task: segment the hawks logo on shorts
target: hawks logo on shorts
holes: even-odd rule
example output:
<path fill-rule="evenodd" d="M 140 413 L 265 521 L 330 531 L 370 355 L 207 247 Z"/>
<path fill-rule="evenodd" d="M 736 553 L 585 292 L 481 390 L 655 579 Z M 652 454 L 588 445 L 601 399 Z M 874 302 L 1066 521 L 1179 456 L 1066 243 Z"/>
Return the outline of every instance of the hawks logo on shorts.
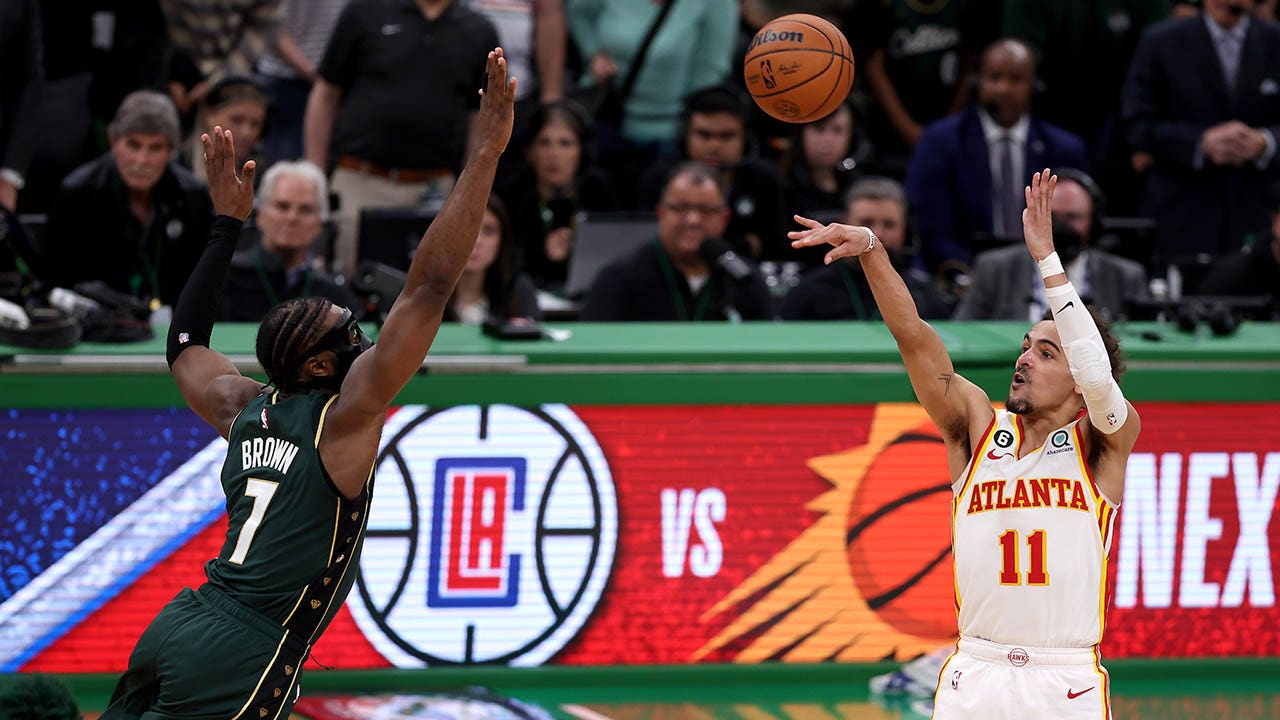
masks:
<path fill-rule="evenodd" d="M 431 409 L 403 406 L 388 420 L 375 473 L 375 491 L 356 588 L 348 604 L 359 628 L 381 655 L 399 667 L 445 664 L 495 663 L 537 665 L 554 655 L 578 633 L 602 596 L 612 565 L 617 536 L 617 506 L 609 467 L 591 432 L 569 408 L 555 404 L 532 409 L 499 405 Z"/>

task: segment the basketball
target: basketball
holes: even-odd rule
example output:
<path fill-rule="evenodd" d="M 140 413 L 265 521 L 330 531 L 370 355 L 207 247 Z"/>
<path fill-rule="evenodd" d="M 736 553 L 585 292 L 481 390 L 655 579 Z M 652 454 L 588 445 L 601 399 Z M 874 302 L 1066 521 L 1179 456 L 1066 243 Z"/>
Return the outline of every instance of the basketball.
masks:
<path fill-rule="evenodd" d="M 851 502 L 846 540 L 850 570 L 858 589 L 870 608 L 885 622 L 901 632 L 924 638 L 937 638 L 940 643 L 955 634 L 955 618 L 952 559 L 950 553 L 950 482 L 945 447 L 934 425 L 927 422 L 900 435 L 874 459 Z"/>
<path fill-rule="evenodd" d="M 818 120 L 833 112 L 849 95 L 854 77 L 854 59 L 850 45 L 842 33 L 829 21 L 811 14 L 792 14 L 777 18 L 761 28 L 750 43 L 744 62 L 744 75 L 747 88 L 757 105 L 772 117 L 789 123 L 806 123 Z"/>

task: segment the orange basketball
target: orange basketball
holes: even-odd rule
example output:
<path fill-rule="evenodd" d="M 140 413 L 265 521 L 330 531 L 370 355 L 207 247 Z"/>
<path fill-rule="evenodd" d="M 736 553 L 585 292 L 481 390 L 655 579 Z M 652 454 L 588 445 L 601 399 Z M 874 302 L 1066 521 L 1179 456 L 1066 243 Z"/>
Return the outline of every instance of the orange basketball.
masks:
<path fill-rule="evenodd" d="M 821 119 L 835 110 L 849 95 L 854 77 L 854 59 L 850 45 L 842 33 L 829 21 L 811 14 L 792 14 L 777 18 L 766 25 L 753 38 L 745 57 L 744 74 L 747 88 L 755 101 L 768 115 L 787 122 L 806 123 Z"/>
<path fill-rule="evenodd" d="M 851 503 L 846 540 L 850 570 L 862 596 L 881 619 L 899 631 L 919 637 L 945 639 L 955 633 L 953 564 L 950 552 L 951 489 L 945 446 L 933 425 L 928 423 L 906 431 L 892 442 L 873 460 Z"/>

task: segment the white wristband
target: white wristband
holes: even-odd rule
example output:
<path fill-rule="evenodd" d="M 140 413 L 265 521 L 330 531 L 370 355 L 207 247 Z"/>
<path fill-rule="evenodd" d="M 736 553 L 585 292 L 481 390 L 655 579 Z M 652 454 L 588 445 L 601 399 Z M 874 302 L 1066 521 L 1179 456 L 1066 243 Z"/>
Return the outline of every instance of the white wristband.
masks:
<path fill-rule="evenodd" d="M 864 252 L 870 252 L 875 246 L 877 241 L 877 237 L 874 232 L 869 227 L 865 227 L 869 235 L 869 244 Z"/>
<path fill-rule="evenodd" d="M 1037 263 L 1042 278 L 1047 278 L 1053 275 L 1062 274 L 1065 272 L 1058 255 L 1055 251 Z"/>

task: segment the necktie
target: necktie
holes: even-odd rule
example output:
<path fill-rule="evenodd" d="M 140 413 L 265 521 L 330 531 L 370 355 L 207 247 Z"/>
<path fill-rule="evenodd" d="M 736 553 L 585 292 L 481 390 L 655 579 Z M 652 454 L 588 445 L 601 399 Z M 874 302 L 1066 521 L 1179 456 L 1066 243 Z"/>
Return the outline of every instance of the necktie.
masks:
<path fill-rule="evenodd" d="M 1219 52 L 1219 58 L 1223 67 L 1224 76 L 1228 89 L 1234 92 L 1240 62 L 1241 48 L 1240 38 L 1233 32 L 1228 32 L 1223 34 L 1218 44 Z"/>
<path fill-rule="evenodd" d="M 994 187 L 995 203 L 997 211 L 994 224 L 997 235 L 1002 238 L 1016 238 L 1021 236 L 1021 205 L 1016 188 L 1017 184 L 1014 177 L 1013 162 L 1013 140 L 1011 134 L 1006 132 L 1000 137 L 998 153 L 998 176 Z"/>

